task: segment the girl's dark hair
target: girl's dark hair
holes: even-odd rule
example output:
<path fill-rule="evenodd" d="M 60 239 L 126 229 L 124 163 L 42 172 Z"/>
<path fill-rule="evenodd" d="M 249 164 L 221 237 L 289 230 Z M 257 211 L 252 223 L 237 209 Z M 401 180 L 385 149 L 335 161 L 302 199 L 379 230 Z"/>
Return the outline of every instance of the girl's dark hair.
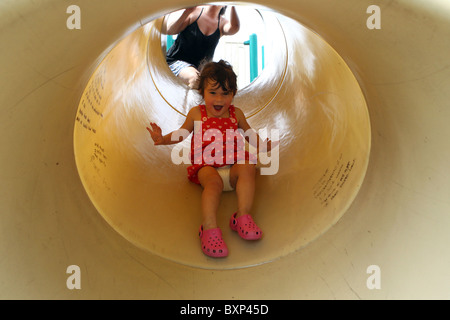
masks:
<path fill-rule="evenodd" d="M 212 81 L 217 83 L 222 90 L 232 92 L 234 96 L 237 91 L 237 77 L 230 64 L 223 60 L 218 61 L 220 62 L 208 62 L 202 66 L 200 72 L 198 90 L 201 96 L 204 97 L 204 91 L 208 81 Z"/>

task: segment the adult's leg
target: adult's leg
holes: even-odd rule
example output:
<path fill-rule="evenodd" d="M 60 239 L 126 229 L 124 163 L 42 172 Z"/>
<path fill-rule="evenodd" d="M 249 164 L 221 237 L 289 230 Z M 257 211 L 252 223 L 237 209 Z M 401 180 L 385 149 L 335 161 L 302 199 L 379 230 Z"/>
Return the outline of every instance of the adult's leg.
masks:
<path fill-rule="evenodd" d="M 199 75 L 199 71 L 194 67 L 190 66 L 190 67 L 183 68 L 179 73 L 178 76 L 192 89 L 197 89 L 198 87 Z"/>
<path fill-rule="evenodd" d="M 223 190 L 223 183 L 221 178 L 215 168 L 209 166 L 205 166 L 199 170 L 198 174 L 198 178 L 203 188 L 201 205 L 202 203 L 202 215 L 203 223 L 202 223 L 204 230 L 212 229 L 213 228 L 217 228 L 217 213 L 220 202 L 221 195 Z"/>
<path fill-rule="evenodd" d="M 237 196 L 238 200 L 238 208 L 236 218 L 246 214 L 251 214 L 251 210 L 253 205 L 255 190 L 255 182 L 256 170 L 255 165 L 251 164 L 235 164 L 231 167 L 230 176 L 230 181 L 232 186 L 236 191 Z"/>

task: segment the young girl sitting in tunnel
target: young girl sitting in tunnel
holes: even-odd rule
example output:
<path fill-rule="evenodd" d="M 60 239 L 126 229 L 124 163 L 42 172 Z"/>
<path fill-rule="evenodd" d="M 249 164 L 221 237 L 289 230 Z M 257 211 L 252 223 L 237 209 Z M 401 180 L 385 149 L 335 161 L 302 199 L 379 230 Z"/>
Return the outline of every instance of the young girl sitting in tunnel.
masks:
<path fill-rule="evenodd" d="M 238 201 L 237 211 L 231 217 L 229 227 L 238 233 L 244 240 L 259 240 L 262 236 L 262 231 L 255 223 L 250 213 L 252 208 L 255 190 L 256 156 L 245 150 L 243 131 L 248 142 L 253 145 L 261 151 L 270 151 L 274 146 L 269 139 L 262 141 L 256 132 L 252 130 L 241 110 L 231 104 L 237 91 L 236 76 L 231 66 L 226 62 L 222 60 L 218 62 L 209 62 L 201 70 L 198 90 L 204 101 L 204 104 L 193 107 L 189 112 L 184 123 L 179 129 L 163 136 L 160 126 L 152 122 L 147 128 L 155 145 L 165 145 L 179 143 L 189 135 L 182 132 L 189 133 L 194 132 L 191 143 L 191 161 L 192 165 L 188 167 L 188 180 L 203 186 L 201 206 L 202 206 L 202 223 L 199 233 L 203 253 L 212 257 L 227 257 L 228 249 L 223 239 L 221 230 L 218 226 L 216 218 L 222 191 L 236 190 Z"/>

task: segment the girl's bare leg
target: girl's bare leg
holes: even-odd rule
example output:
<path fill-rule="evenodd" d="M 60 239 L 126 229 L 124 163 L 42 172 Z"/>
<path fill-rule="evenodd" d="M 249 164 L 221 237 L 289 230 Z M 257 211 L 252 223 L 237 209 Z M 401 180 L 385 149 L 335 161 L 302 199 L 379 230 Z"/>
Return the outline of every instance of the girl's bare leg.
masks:
<path fill-rule="evenodd" d="M 216 169 L 212 167 L 206 166 L 199 170 L 198 175 L 199 180 L 203 188 L 201 204 L 202 204 L 202 212 L 203 226 L 204 230 L 206 230 L 218 227 L 217 222 L 217 213 L 220 202 L 221 195 L 223 190 L 223 183 L 221 178 Z"/>
<path fill-rule="evenodd" d="M 253 205 L 255 190 L 255 182 L 256 170 L 255 165 L 251 164 L 234 164 L 231 169 L 230 176 L 230 181 L 232 186 L 236 191 L 237 196 L 238 200 L 238 208 L 236 218 L 246 214 L 251 214 L 251 210 Z"/>

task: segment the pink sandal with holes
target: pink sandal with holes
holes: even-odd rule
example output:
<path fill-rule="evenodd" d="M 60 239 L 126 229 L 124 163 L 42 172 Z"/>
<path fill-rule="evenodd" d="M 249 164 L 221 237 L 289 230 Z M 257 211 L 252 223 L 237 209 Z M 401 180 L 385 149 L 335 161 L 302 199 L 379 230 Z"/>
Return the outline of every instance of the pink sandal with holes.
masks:
<path fill-rule="evenodd" d="M 239 233 L 240 237 L 246 240 L 259 240 L 262 236 L 262 232 L 260 228 L 256 224 L 253 219 L 249 214 L 236 218 L 237 212 L 232 215 L 230 222 L 230 228 Z"/>
<path fill-rule="evenodd" d="M 217 258 L 226 257 L 228 254 L 228 249 L 222 237 L 222 233 L 220 229 L 216 228 L 205 230 L 203 230 L 203 226 L 200 226 L 199 235 L 201 241 L 201 245 L 203 253 L 211 257 Z"/>

